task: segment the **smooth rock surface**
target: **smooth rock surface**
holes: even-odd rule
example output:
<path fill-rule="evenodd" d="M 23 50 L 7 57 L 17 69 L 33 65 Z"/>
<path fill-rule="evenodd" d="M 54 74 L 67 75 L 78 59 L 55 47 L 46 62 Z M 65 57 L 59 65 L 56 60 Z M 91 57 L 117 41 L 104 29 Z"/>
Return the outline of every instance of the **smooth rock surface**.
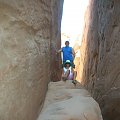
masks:
<path fill-rule="evenodd" d="M 43 109 L 38 119 L 36 120 L 102 120 L 101 112 L 97 103 L 90 95 L 87 91 L 78 85 L 80 83 L 78 83 L 76 87 L 72 84 L 71 80 L 69 80 L 66 82 L 61 81 L 57 82 L 50 82 L 48 89 L 48 92 L 45 101 Z"/>
<path fill-rule="evenodd" d="M 63 1 L 59 0 L 55 1 L 56 0 L 0 0 L 0 120 L 34 120 L 37 118 L 38 114 L 41 109 L 47 89 L 47 85 L 50 80 L 51 72 L 50 63 L 52 63 L 50 58 L 51 54 L 51 46 L 53 39 L 54 34 L 52 33 L 53 29 L 57 34 L 60 34 L 60 26 L 57 25 L 61 23 L 61 16 L 62 10 L 61 6 Z M 60 40 L 59 35 L 54 43 Z M 53 15 L 55 12 L 58 16 L 57 17 Z M 59 2 L 61 5 L 60 7 Z"/>

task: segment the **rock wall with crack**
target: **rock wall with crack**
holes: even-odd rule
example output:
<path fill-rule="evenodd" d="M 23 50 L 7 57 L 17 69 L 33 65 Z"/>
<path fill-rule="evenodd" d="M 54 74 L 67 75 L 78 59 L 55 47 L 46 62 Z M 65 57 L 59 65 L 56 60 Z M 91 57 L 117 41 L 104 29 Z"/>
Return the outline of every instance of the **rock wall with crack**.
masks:
<path fill-rule="evenodd" d="M 54 63 L 50 57 L 51 53 L 51 46 L 60 40 L 60 26 L 62 10 L 62 6 L 63 0 L 6 0 L 0 0 L 0 120 L 35 120 L 38 114 L 41 109 L 47 89 L 47 85 L 50 80 L 50 76 L 52 76 L 50 68 L 51 68 L 50 63 Z M 53 70 L 57 68 L 52 68 Z"/>
<path fill-rule="evenodd" d="M 84 33 L 82 41 L 81 49 L 80 68 L 80 80 L 82 80 L 82 84 L 84 84 L 88 90 L 92 93 L 93 97 L 98 101 L 101 107 L 104 119 L 107 120 L 119 120 L 120 118 L 120 66 L 120 1 L 118 0 L 90 0 L 90 4 L 86 13 L 85 20 L 85 26 Z"/>

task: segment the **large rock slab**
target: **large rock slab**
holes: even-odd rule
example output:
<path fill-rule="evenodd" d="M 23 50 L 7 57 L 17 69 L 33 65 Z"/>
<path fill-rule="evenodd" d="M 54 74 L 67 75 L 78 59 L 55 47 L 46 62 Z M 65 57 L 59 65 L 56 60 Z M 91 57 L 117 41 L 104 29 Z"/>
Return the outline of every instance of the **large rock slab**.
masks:
<path fill-rule="evenodd" d="M 62 81 L 58 82 L 52 82 L 49 84 L 48 91 L 45 101 L 43 109 L 38 119 L 36 120 L 102 120 L 101 112 L 99 108 L 99 106 L 95 100 L 91 97 L 87 90 L 84 89 L 77 84 L 76 88 L 72 83 L 71 81 L 67 81 L 66 83 Z"/>
<path fill-rule="evenodd" d="M 81 46 L 81 53 L 79 70 L 81 71 L 80 74 L 80 79 L 81 83 L 85 85 L 87 89 L 91 92 L 93 97 L 98 101 L 102 109 L 102 112 L 105 120 L 119 120 L 120 118 L 120 66 L 120 1 L 118 0 L 90 0 L 90 4 L 86 13 L 85 18 L 85 26 L 84 33 Z"/>
<path fill-rule="evenodd" d="M 51 54 L 51 46 L 53 33 L 50 31 L 55 30 L 53 31 L 60 35 L 60 25 L 58 27 L 58 23 L 60 24 L 60 18 L 62 9 L 59 5 L 60 2 L 62 7 L 62 0 L 55 1 L 53 0 L 0 0 L 0 120 L 35 120 L 38 114 L 41 109 L 47 89 L 47 85 L 50 80 L 51 72 L 50 67 L 50 63 L 52 63 L 50 58 Z M 58 16 L 58 17 L 54 16 L 55 12 Z M 58 39 L 60 39 L 58 35 Z M 54 21 L 51 20 L 54 19 Z M 54 38 L 55 39 L 56 35 Z"/>

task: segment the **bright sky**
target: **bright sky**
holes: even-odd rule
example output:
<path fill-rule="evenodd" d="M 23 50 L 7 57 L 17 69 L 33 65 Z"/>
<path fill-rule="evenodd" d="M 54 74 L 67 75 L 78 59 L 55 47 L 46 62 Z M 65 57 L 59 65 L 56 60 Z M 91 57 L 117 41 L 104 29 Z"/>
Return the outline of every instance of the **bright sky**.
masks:
<path fill-rule="evenodd" d="M 89 0 L 64 0 L 63 13 L 61 28 L 61 32 L 66 34 L 70 36 L 71 38 L 69 39 L 74 39 L 74 40 L 76 39 L 78 34 L 81 34 L 83 29 L 82 30 L 84 23 L 84 14 Z"/>

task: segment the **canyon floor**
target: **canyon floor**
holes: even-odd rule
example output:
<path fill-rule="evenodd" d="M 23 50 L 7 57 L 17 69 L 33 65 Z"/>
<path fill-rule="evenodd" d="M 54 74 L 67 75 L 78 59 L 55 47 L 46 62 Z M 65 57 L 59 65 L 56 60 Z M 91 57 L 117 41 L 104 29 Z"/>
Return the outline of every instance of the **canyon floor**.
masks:
<path fill-rule="evenodd" d="M 71 80 L 69 80 L 65 82 L 64 81 L 54 82 L 50 82 L 48 86 L 48 91 L 45 100 L 43 108 L 37 120 L 103 120 L 102 117 L 100 109 L 98 104 L 91 96 L 87 90 L 85 90 L 78 82 L 76 86 L 73 85 Z"/>

